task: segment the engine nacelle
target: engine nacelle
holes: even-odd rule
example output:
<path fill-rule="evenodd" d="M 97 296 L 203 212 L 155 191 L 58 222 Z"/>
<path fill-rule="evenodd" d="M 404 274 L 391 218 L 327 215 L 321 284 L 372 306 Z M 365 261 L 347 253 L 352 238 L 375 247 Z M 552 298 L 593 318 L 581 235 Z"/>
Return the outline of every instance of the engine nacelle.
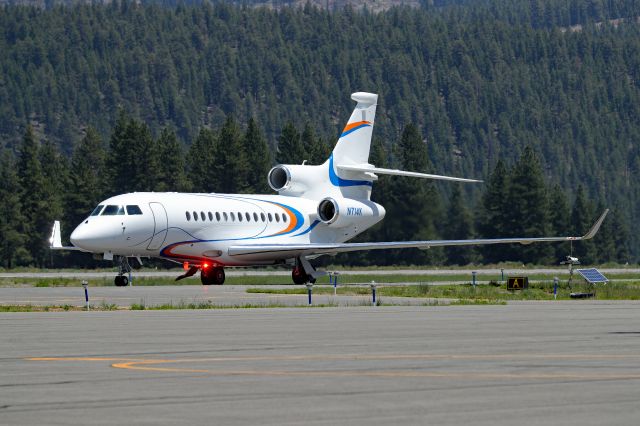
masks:
<path fill-rule="evenodd" d="M 268 174 L 268 183 L 271 188 L 282 195 L 293 195 L 300 196 L 306 193 L 321 181 L 322 177 L 322 173 L 321 166 L 299 165 L 277 165 L 270 170 Z"/>
<path fill-rule="evenodd" d="M 334 228 L 340 228 L 360 224 L 369 226 L 378 222 L 384 217 L 385 211 L 383 207 L 371 201 L 361 201 L 347 198 L 338 200 L 328 197 L 318 203 L 317 215 L 320 221 Z"/>

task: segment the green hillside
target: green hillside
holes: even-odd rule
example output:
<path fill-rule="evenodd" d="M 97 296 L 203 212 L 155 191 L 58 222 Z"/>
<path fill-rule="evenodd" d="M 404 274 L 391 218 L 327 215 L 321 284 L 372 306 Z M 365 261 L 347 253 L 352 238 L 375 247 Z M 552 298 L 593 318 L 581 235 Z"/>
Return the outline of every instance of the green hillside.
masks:
<path fill-rule="evenodd" d="M 557 184 L 572 206 L 579 186 L 584 187 L 587 199 L 613 208 L 622 222 L 631 225 L 631 261 L 640 254 L 639 227 L 640 119 L 640 5 L 635 1 L 528 1 L 488 0 L 474 2 L 439 2 L 421 9 L 397 8 L 375 14 L 348 9 L 332 12 L 311 8 L 284 8 L 278 11 L 221 4 L 168 7 L 115 2 L 111 5 L 58 7 L 48 10 L 16 6 L 0 8 L 0 145 L 13 157 L 18 155 L 27 124 L 33 125 L 36 140 L 48 140 L 69 157 L 89 126 L 96 128 L 106 147 L 121 109 L 150 127 L 150 135 L 158 138 L 163 128 L 175 128 L 180 144 L 191 145 L 203 127 L 219 129 L 231 114 L 243 129 L 253 117 L 274 154 L 284 125 L 291 122 L 301 133 L 307 123 L 326 142 L 332 144 L 353 106 L 348 94 L 361 89 L 381 94 L 375 133 L 390 167 L 404 162 L 395 145 L 408 124 L 416 125 L 434 172 L 488 179 L 500 159 L 510 168 L 523 156 L 527 145 L 539 156 L 543 182 L 550 188 Z M 465 204 L 473 206 L 482 199 L 485 189 L 464 188 Z M 185 158 L 187 169 L 202 161 L 197 154 Z M 443 186 L 446 200 L 451 194 L 452 186 Z"/>

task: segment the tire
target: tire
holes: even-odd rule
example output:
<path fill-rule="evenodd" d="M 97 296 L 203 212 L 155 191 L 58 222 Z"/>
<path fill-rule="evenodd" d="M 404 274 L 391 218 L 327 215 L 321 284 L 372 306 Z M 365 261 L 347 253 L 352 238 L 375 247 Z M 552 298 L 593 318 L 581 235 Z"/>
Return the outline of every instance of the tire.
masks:
<path fill-rule="evenodd" d="M 308 279 L 308 277 L 303 269 L 298 267 L 295 267 L 292 271 L 292 279 L 295 284 L 303 284 L 307 283 Z"/>
<path fill-rule="evenodd" d="M 122 287 L 127 286 L 129 283 L 128 277 L 127 277 L 123 275 L 117 275 L 114 280 L 115 286 Z"/>
<path fill-rule="evenodd" d="M 215 267 L 212 272 L 213 284 L 220 285 L 224 284 L 225 278 L 225 273 L 223 268 L 221 267 Z"/>
<path fill-rule="evenodd" d="M 214 283 L 212 274 L 211 270 L 207 269 L 202 269 L 200 274 L 201 280 L 202 285 L 210 285 Z"/>

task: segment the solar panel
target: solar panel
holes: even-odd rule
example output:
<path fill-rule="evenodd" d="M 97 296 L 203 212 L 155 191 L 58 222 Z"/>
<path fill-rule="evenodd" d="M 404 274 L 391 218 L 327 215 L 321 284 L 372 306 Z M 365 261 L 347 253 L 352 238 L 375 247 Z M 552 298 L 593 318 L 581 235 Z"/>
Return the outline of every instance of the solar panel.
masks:
<path fill-rule="evenodd" d="M 589 269 L 577 269 L 576 271 L 588 282 L 592 284 L 599 283 L 605 283 L 609 281 L 606 277 L 595 268 Z"/>

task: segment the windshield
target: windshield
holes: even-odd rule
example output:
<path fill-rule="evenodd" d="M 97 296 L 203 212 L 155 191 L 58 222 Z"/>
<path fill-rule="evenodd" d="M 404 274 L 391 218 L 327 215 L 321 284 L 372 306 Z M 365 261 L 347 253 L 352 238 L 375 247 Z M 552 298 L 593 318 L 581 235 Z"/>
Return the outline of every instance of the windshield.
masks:
<path fill-rule="evenodd" d="M 123 206 L 111 205 L 107 205 L 103 212 L 102 211 L 102 215 L 124 215 L 125 211 Z"/>
<path fill-rule="evenodd" d="M 98 205 L 93 211 L 90 215 L 91 216 L 95 216 L 99 215 L 104 206 L 102 205 Z"/>

